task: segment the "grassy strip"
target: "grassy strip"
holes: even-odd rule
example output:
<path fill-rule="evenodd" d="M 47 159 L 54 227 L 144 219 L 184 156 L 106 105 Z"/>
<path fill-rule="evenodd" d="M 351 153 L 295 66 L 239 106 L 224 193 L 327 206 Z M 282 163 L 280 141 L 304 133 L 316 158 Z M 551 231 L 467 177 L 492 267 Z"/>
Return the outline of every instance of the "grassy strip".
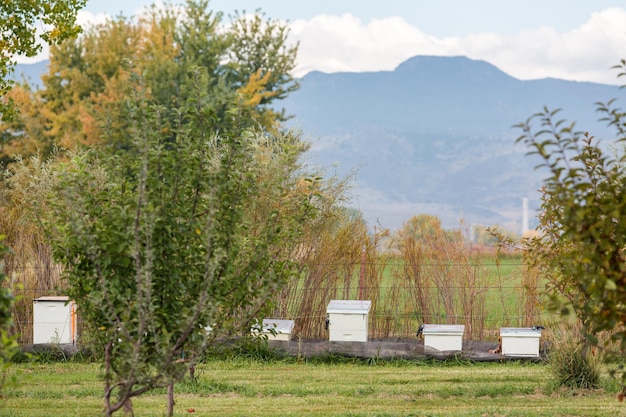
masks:
<path fill-rule="evenodd" d="M 361 361 L 331 363 L 284 360 L 265 362 L 242 358 L 211 361 L 198 366 L 196 381 L 186 381 L 176 386 L 176 416 L 249 416 L 546 416 L 626 416 L 626 407 L 615 399 L 614 389 L 587 391 L 550 391 L 549 386 L 549 370 L 545 365 L 513 362 L 502 363 L 414 362 L 404 361 L 380 362 L 373 366 Z M 1 416 L 96 416 L 101 412 L 102 384 L 100 378 L 100 366 L 96 364 L 73 363 L 40 364 L 28 363 L 13 366 L 13 371 L 19 374 L 20 385 L 7 391 L 0 412 Z M 165 392 L 148 393 L 134 401 L 135 416 L 165 416 Z"/>

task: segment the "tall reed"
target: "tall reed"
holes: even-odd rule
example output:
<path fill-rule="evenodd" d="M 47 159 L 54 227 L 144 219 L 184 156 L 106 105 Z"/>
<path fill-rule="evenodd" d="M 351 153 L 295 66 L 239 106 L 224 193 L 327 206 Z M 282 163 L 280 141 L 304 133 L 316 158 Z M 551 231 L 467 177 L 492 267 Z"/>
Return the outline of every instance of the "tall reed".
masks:
<path fill-rule="evenodd" d="M 397 247 L 402 257 L 405 266 L 401 274 L 397 276 L 398 281 L 407 288 L 414 298 L 410 300 L 415 309 L 416 315 L 422 323 L 445 324 L 465 324 L 467 338 L 481 338 L 485 325 L 485 297 L 488 284 L 485 273 L 481 273 L 481 259 L 472 253 L 459 232 L 451 233 L 440 231 L 434 234 L 422 236 L 417 240 L 415 236 L 399 233 Z"/>
<path fill-rule="evenodd" d="M 331 299 L 349 299 L 357 296 L 358 288 L 353 285 L 355 281 L 355 267 L 361 258 L 366 231 L 364 224 L 360 219 L 338 218 L 336 222 L 329 222 L 308 230 L 308 235 L 296 252 L 300 266 L 300 275 L 294 277 L 281 292 L 279 304 L 283 317 L 297 319 L 295 332 L 309 338 L 320 338 L 327 337 L 324 326 L 326 313 L 325 308 Z"/>
<path fill-rule="evenodd" d="M 32 343 L 33 323 L 32 300 L 45 295 L 62 295 L 64 289 L 61 274 L 60 266 L 53 261 L 50 248 L 45 237 L 42 221 L 48 211 L 46 201 L 55 181 L 55 176 L 50 163 L 44 163 L 36 155 L 27 162 L 21 160 L 12 165 L 12 170 L 5 173 L 3 181 L 0 181 L 0 231 L 6 235 L 6 243 L 12 251 L 4 259 L 5 270 L 11 281 L 16 298 L 13 311 L 14 334 L 18 334 L 18 341 L 22 344 Z"/>

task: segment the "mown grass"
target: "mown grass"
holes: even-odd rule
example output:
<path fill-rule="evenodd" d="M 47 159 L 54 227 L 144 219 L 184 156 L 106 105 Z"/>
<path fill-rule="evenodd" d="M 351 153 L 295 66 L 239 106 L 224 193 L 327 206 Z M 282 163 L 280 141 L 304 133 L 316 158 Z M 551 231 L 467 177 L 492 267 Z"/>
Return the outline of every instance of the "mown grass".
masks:
<path fill-rule="evenodd" d="M 615 399 L 615 390 L 605 381 L 605 389 L 590 391 L 553 391 L 549 389 L 550 370 L 545 364 L 514 362 L 490 363 L 411 361 L 379 361 L 374 367 L 365 361 L 303 361 L 289 360 L 259 361 L 242 358 L 210 361 L 198 367 L 195 381 L 185 381 L 176 385 L 176 416 L 394 416 L 590 416 L 626 416 L 626 407 Z M 0 412 L 1 416 L 97 416 L 102 410 L 102 386 L 100 365 L 91 363 L 68 363 L 46 364 L 27 363 L 13 366 L 11 371 L 19 374 L 19 386 L 7 390 Z M 134 400 L 135 416 L 165 416 L 165 391 L 155 391 Z"/>

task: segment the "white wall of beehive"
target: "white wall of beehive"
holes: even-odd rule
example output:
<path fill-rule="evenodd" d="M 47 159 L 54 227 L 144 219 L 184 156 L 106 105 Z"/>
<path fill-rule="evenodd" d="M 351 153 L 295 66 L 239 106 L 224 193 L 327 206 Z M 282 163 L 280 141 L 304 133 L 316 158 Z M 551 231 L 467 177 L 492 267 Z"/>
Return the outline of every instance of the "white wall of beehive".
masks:
<path fill-rule="evenodd" d="M 295 325 L 295 320 L 271 319 L 263 319 L 262 324 L 262 333 L 266 336 L 268 340 L 273 340 L 290 341 L 292 337 L 293 330 Z"/>
<path fill-rule="evenodd" d="M 501 353 L 506 356 L 538 357 L 540 352 L 540 346 L 541 330 L 529 328 L 501 328 L 500 333 Z"/>
<path fill-rule="evenodd" d="M 59 297 L 43 297 L 33 300 L 33 344 L 49 343 L 72 344 L 76 342 L 76 307 L 74 302 L 69 300 L 68 297 L 61 296 Z"/>
<path fill-rule="evenodd" d="M 425 324 L 423 329 L 424 345 L 425 347 L 429 347 L 441 351 L 461 351 L 463 345 L 464 325 L 449 325 Z"/>
<path fill-rule="evenodd" d="M 329 341 L 345 341 L 368 342 L 368 333 L 369 311 L 371 307 L 371 301 L 367 300 L 331 300 L 327 309 L 327 313 L 329 336 Z"/>

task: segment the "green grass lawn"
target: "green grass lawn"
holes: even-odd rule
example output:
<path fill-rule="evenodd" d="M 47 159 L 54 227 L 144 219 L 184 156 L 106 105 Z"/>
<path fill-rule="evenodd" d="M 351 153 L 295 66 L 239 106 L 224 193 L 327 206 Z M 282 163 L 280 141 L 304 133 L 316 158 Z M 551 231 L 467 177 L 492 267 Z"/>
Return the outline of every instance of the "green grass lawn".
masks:
<path fill-rule="evenodd" d="M 510 362 L 504 363 L 412 362 L 405 361 L 379 362 L 374 365 L 361 362 L 341 363 L 297 362 L 293 360 L 279 360 L 272 362 L 239 359 L 210 361 L 198 367 L 196 382 L 180 382 L 176 387 L 176 416 L 459 416 L 496 417 L 513 416 L 586 416 L 626 416 L 626 405 L 616 401 L 615 388 L 595 391 L 553 391 L 549 389 L 549 368 L 543 364 Z M 19 382 L 17 387 L 6 389 L 0 416 L 98 416 L 102 409 L 101 365 L 88 363 L 56 363 L 52 364 L 26 363 L 12 366 L 12 372 L 18 374 Z M 164 391 L 156 391 L 134 400 L 135 416 L 164 416 L 166 403 Z"/>

